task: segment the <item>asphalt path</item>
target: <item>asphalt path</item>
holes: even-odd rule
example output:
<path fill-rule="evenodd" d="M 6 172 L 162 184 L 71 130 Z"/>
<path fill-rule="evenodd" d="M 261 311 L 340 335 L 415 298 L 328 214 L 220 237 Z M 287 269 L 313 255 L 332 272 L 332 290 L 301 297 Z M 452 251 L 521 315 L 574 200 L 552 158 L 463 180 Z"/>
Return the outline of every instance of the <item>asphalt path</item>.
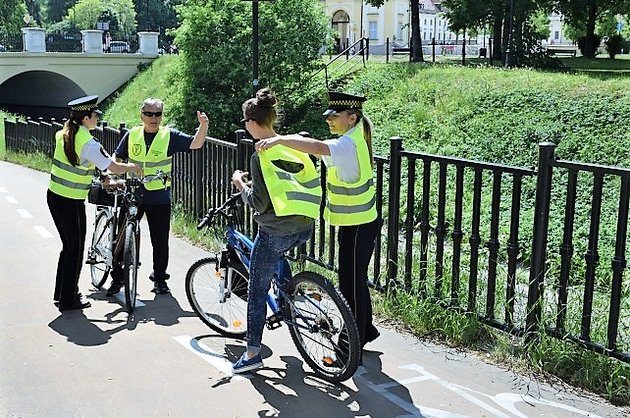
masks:
<path fill-rule="evenodd" d="M 244 342 L 219 336 L 204 325 L 192 311 L 186 299 L 183 282 L 189 266 L 207 253 L 172 235 L 170 242 L 171 295 L 153 295 L 148 277 L 152 267 L 147 224 L 142 222 L 141 264 L 139 278 L 139 306 L 131 316 L 125 312 L 121 298 L 109 298 L 91 286 L 87 265 L 82 270 L 79 289 L 93 303 L 90 309 L 60 313 L 52 303 L 56 263 L 61 244 L 45 201 L 49 175 L 0 161 L 0 416 L 5 417 L 323 417 L 415 417 L 628 417 L 629 411 L 564 385 L 542 383 L 482 361 L 478 355 L 462 353 L 381 327 L 381 337 L 365 348 L 364 363 L 351 380 L 335 386 L 316 378 L 303 362 L 292 343 L 286 327 L 263 333 L 265 368 L 253 374 L 232 377 L 231 364 L 244 350 Z M 88 239 L 93 229 L 94 206 L 88 205 Z"/>

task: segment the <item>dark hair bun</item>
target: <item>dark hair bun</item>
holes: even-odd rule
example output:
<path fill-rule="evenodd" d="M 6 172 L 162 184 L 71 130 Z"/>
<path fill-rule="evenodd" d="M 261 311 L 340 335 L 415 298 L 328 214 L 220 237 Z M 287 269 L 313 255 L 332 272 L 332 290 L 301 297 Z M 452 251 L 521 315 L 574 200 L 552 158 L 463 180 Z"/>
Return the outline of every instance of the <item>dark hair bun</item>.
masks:
<path fill-rule="evenodd" d="M 257 91 L 256 96 L 257 103 L 262 107 L 268 107 L 270 108 L 276 106 L 278 102 L 276 97 L 274 93 L 268 88 L 264 88 Z"/>

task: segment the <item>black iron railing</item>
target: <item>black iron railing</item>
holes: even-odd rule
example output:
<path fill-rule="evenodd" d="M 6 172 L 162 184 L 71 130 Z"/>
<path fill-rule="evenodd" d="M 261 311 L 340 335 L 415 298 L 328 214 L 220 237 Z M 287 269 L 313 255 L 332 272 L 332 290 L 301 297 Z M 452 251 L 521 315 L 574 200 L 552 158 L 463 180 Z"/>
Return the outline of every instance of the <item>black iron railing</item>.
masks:
<path fill-rule="evenodd" d="M 531 169 L 403 150 L 401 138 L 391 138 L 389 157 L 374 157 L 378 214 L 385 220 L 384 231 L 378 236 L 373 264 L 373 284 L 377 289 L 400 288 L 462 312 L 476 315 L 482 322 L 517 335 L 525 334 L 531 344 L 541 331 L 558 338 L 572 340 L 589 349 L 629 362 L 628 342 L 630 309 L 628 284 L 623 281 L 626 264 L 626 247 L 630 193 L 630 169 L 560 160 L 555 157 L 555 144 L 541 143 L 537 172 Z M 208 207 L 219 205 L 232 192 L 231 175 L 236 168 L 248 170 L 253 144 L 240 129 L 232 141 L 208 138 L 202 150 L 187 154 L 177 154 L 174 160 L 173 201 L 190 213 L 200 217 Z M 63 126 L 58 121 L 15 121 L 4 119 L 7 150 L 21 152 L 41 151 L 52 157 L 55 132 Z M 320 217 L 312 238 L 299 251 L 305 259 L 334 271 L 337 257 L 336 230 Z M 588 235 L 585 239 L 584 268 L 575 272 L 573 267 L 577 192 L 590 186 L 589 202 L 581 203 L 589 220 Z M 610 259 L 612 270 L 610 277 L 598 267 L 601 229 L 605 225 L 608 236 L 614 235 L 614 253 Z M 115 129 L 104 123 L 92 133 L 112 153 L 125 132 L 124 123 Z M 549 225 L 552 218 L 562 224 L 562 244 L 547 253 L 550 238 Z M 602 215 L 603 199 L 617 198 L 617 216 Z M 248 210 L 246 218 L 246 231 L 255 236 L 257 228 Z M 560 266 L 555 269 L 549 268 L 550 258 L 558 254 Z M 533 204 L 533 219 L 526 218 L 524 208 Z M 322 187 L 326 186 L 326 170 L 322 165 Z M 616 188 L 615 193 L 602 193 L 606 186 Z M 564 215 L 561 222 L 556 213 L 558 205 Z M 523 244 L 531 237 L 531 247 Z"/>

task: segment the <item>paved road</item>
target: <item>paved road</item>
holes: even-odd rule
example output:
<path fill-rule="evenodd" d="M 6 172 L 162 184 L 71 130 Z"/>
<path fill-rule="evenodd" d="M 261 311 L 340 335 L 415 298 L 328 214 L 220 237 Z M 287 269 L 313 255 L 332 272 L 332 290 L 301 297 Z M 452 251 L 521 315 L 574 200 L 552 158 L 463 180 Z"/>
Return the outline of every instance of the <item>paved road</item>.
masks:
<path fill-rule="evenodd" d="M 597 398 L 576 394 L 564 387 L 552 387 L 532 381 L 481 361 L 474 355 L 460 354 L 446 348 L 418 341 L 387 329 L 381 329 L 382 336 L 370 346 L 355 377 L 343 385 L 335 386 L 321 381 L 311 375 L 294 348 L 285 327 L 265 333 L 263 354 L 266 368 L 255 374 L 231 377 L 230 365 L 243 351 L 243 342 L 224 338 L 213 333 L 192 313 L 185 296 L 183 280 L 188 267 L 205 252 L 175 237 L 171 238 L 170 284 L 173 295 L 153 295 L 148 277 L 150 262 L 149 245 L 143 245 L 139 289 L 141 305 L 130 318 L 120 303 L 91 288 L 88 269 L 84 267 L 80 283 L 81 291 L 93 301 L 91 309 L 60 314 L 52 303 L 54 273 L 60 242 L 45 203 L 48 175 L 0 161 L 0 417 L 237 417 L 268 416 L 303 417 L 353 417 L 358 416 L 391 417 L 423 416 L 430 417 L 563 417 L 587 416 L 616 417 L 628 416 L 628 410 L 619 409 Z M 89 206 L 89 217 L 93 218 L 93 207 Z"/>

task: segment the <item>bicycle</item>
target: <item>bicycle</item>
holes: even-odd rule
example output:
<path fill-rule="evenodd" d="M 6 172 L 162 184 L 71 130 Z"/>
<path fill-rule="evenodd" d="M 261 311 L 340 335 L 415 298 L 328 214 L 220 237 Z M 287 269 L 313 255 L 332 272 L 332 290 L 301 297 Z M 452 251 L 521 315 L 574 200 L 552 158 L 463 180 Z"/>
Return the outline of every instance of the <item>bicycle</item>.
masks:
<path fill-rule="evenodd" d="M 319 274 L 311 271 L 304 271 L 292 276 L 286 255 L 278 264 L 267 298 L 267 304 L 273 313 L 266 319 L 266 327 L 272 331 L 285 323 L 288 327 L 293 341 L 301 356 L 316 374 L 328 381 L 336 383 L 349 379 L 355 372 L 359 363 L 361 351 L 357 326 L 347 303 L 331 282 Z M 197 226 L 198 230 L 216 226 L 216 218 L 223 219 L 227 222 L 224 248 L 220 254 L 200 259 L 189 268 L 185 281 L 185 288 L 190 305 L 203 322 L 223 336 L 241 338 L 246 335 L 247 292 L 250 257 L 254 242 L 243 233 L 241 196 L 237 193 L 232 195 L 221 207 L 210 209 Z"/>
<path fill-rule="evenodd" d="M 141 201 L 139 194 L 141 185 L 155 180 L 167 181 L 168 175 L 161 171 L 155 175 L 140 177 L 132 177 L 118 181 L 118 186 L 106 191 L 98 181 L 94 181 L 91 186 L 88 201 L 97 205 L 94 226 L 94 231 L 86 262 L 90 265 L 91 281 L 96 289 L 100 289 L 106 281 L 109 274 L 122 253 L 122 281 L 124 286 L 125 306 L 128 313 L 132 312 L 136 306 L 137 286 L 137 276 L 139 264 L 140 226 L 138 214 L 138 207 Z M 123 224 L 119 223 L 119 207 L 125 208 Z M 123 227 L 118 231 L 119 226 Z"/>

